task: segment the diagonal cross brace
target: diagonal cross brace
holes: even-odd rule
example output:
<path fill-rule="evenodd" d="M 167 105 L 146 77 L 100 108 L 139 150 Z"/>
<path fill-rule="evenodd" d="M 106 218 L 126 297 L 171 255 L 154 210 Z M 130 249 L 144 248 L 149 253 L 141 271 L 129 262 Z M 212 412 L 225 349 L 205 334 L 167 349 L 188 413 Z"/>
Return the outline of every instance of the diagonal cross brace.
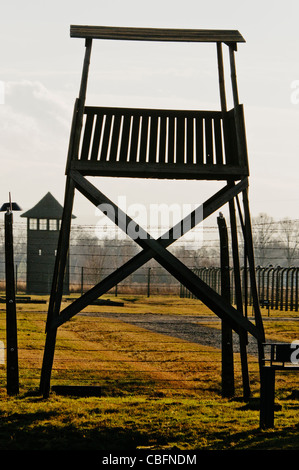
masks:
<path fill-rule="evenodd" d="M 209 287 L 188 268 L 165 248 L 159 241 L 152 238 L 148 233 L 89 182 L 79 173 L 73 171 L 71 175 L 78 190 L 97 206 L 104 205 L 106 215 L 123 230 L 134 239 L 142 248 L 150 250 L 151 254 L 149 259 L 154 258 L 170 273 L 180 282 L 184 285 L 222 319 L 226 320 L 237 333 L 244 329 L 260 340 L 262 339 L 259 330 L 239 312 L 228 303 L 223 300 L 223 298 Z M 51 327 L 55 328 L 66 321 L 66 312 L 63 313 L 52 323 Z M 135 238 L 136 231 L 138 230 L 139 236 Z M 110 207 L 113 211 L 108 211 Z"/>
<path fill-rule="evenodd" d="M 146 248 L 121 266 L 92 288 L 85 293 L 71 304 L 61 311 L 59 316 L 55 322 L 55 326 L 59 326 L 71 318 L 92 302 L 112 288 L 117 284 L 141 267 L 153 257 L 154 253 L 151 249 Z M 193 211 L 181 222 L 176 225 L 183 226 L 184 231 L 181 236 L 196 226 L 196 221 L 201 217 L 203 220 L 219 209 L 233 197 L 248 186 L 248 182 L 247 177 L 232 188 L 225 186 L 201 205 L 203 206 Z M 173 234 L 178 232 L 175 226 L 159 238 L 158 241 L 165 248 L 174 242 Z M 189 219 L 189 223 L 183 223 L 185 219 Z M 81 185 L 78 189 L 82 191 L 82 180 Z M 199 216 L 196 214 L 199 209 Z M 73 174 L 74 179 L 77 176 Z"/>

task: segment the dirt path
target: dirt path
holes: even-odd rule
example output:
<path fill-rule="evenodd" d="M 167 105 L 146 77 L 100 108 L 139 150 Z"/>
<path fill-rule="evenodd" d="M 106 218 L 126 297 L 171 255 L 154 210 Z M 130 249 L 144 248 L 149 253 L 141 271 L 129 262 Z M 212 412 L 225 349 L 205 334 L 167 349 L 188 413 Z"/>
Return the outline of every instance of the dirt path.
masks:
<path fill-rule="evenodd" d="M 198 344 L 215 347 L 221 349 L 221 329 L 219 329 L 220 320 L 217 318 L 200 316 L 182 315 L 137 314 L 119 313 L 86 313 L 86 315 L 93 316 L 99 316 L 109 318 L 115 318 L 122 321 L 157 333 L 161 333 L 169 336 L 181 339 Z M 249 335 L 248 353 L 257 354 L 257 345 L 256 340 Z M 239 340 L 238 335 L 234 334 L 233 339 L 234 348 L 235 352 L 239 352 Z M 218 323 L 214 328 L 206 326 L 207 322 L 213 322 Z"/>

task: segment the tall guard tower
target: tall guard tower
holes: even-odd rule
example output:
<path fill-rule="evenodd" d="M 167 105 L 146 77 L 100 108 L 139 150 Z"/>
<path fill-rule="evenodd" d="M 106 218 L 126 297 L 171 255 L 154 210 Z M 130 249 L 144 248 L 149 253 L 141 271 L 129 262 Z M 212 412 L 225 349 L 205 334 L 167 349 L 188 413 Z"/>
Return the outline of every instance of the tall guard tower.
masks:
<path fill-rule="evenodd" d="M 85 39 L 85 52 L 79 96 L 75 101 L 66 168 L 65 200 L 55 266 L 46 327 L 46 339 L 41 376 L 40 389 L 45 398 L 49 395 L 51 374 L 54 357 L 57 329 L 89 304 L 153 258 L 206 305 L 239 335 L 243 370 L 246 376 L 246 343 L 248 333 L 256 338 L 259 349 L 259 360 L 261 365 L 264 334 L 256 286 L 251 224 L 248 197 L 248 178 L 249 174 L 243 106 L 239 103 L 235 62 L 236 44 L 246 42 L 241 34 L 234 30 L 201 30 L 83 26 L 70 26 L 70 36 Z M 89 66 L 93 40 L 140 41 L 214 43 L 217 56 L 220 99 L 220 111 L 140 109 L 85 106 Z M 93 205 L 104 207 L 106 214 L 143 249 L 139 253 L 67 307 L 61 310 L 61 301 L 71 227 L 71 218 L 75 191 L 81 192 Z M 224 186 L 187 217 L 189 223 L 179 223 L 158 239 L 153 238 L 86 179 L 86 176 L 202 180 L 224 181 Z M 217 293 L 166 249 L 176 240 L 179 226 L 181 236 L 200 221 L 199 214 L 205 219 L 227 203 L 229 207 L 235 288 L 237 293 L 236 305 L 231 305 L 227 298 Z M 250 322 L 244 313 L 241 285 L 236 212 L 239 213 L 246 258 L 249 268 L 255 320 Z M 234 106 L 232 110 L 227 109 L 222 48 L 228 46 Z"/>
<path fill-rule="evenodd" d="M 62 216 L 63 208 L 49 191 L 35 206 L 20 216 L 27 219 L 27 259 L 26 294 L 41 294 L 46 295 L 50 294 L 54 266 L 59 235 L 59 227 Z M 67 259 L 64 281 L 63 294 L 69 294 L 69 260 Z"/>

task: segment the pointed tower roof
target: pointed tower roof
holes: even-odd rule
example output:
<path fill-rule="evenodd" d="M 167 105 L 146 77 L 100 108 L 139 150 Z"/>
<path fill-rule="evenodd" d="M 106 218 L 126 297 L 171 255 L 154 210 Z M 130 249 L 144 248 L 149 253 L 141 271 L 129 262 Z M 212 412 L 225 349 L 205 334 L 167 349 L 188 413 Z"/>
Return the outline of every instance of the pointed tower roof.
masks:
<path fill-rule="evenodd" d="M 62 219 L 63 208 L 57 200 L 53 196 L 49 191 L 35 206 L 27 211 L 21 215 L 21 217 L 30 218 Z M 71 218 L 76 218 L 73 214 Z"/>

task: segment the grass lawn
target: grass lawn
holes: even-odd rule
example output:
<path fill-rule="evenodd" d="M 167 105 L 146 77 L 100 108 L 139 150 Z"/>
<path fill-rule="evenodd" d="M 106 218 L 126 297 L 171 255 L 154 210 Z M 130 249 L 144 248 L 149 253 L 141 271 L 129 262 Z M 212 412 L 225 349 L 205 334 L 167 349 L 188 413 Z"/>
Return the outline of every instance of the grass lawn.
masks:
<path fill-rule="evenodd" d="M 92 306 L 84 310 L 96 312 L 101 317 L 77 316 L 59 329 L 52 379 L 53 384 L 99 384 L 102 388 L 102 396 L 84 398 L 51 394 L 49 399 L 43 399 L 38 391 L 45 336 L 44 332 L 47 304 L 18 304 L 18 327 L 20 386 L 20 395 L 9 398 L 6 393 L 5 365 L 0 366 L 0 450 L 122 450 L 174 448 L 185 450 L 260 450 L 264 449 L 287 450 L 299 448 L 298 373 L 278 373 L 276 380 L 276 395 L 275 428 L 266 430 L 259 429 L 259 378 L 256 357 L 249 357 L 249 369 L 251 382 L 252 398 L 246 403 L 242 398 L 242 383 L 238 354 L 235 354 L 235 396 L 229 399 L 221 397 L 221 352 L 219 348 L 197 344 L 150 331 L 135 325 L 129 325 L 117 319 L 104 317 L 106 312 L 153 313 L 183 315 L 203 315 L 206 326 L 219 330 L 220 322 L 197 300 L 172 297 L 140 297 L 124 296 L 118 298 L 126 304 L 122 307 Z M 297 314 L 293 312 L 270 311 L 270 319 L 264 308 L 266 338 L 278 341 L 292 341 L 299 338 Z M 5 341 L 5 315 L 3 307 L 0 316 L 0 340 Z"/>

